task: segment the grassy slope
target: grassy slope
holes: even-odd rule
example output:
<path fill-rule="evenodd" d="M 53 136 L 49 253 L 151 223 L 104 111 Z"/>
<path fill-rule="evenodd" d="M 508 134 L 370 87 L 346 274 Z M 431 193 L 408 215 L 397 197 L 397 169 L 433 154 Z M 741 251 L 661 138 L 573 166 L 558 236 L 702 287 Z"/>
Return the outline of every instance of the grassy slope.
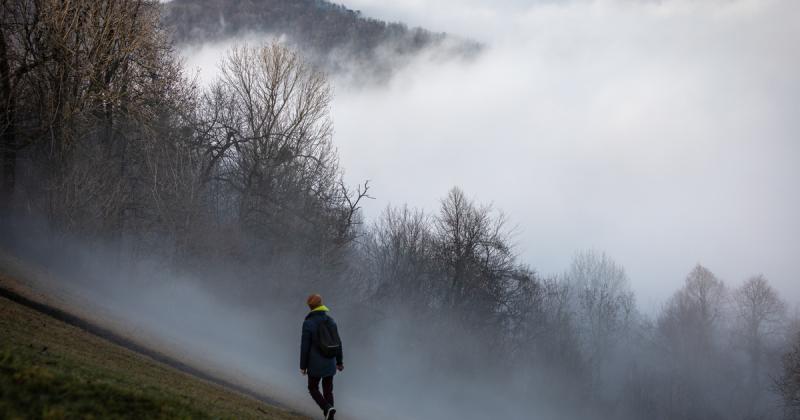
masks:
<path fill-rule="evenodd" d="M 29 418 L 100 418 L 259 418 L 295 420 L 305 418 L 186 374 L 79 329 L 4 298 L 0 296 L 0 419 Z"/>

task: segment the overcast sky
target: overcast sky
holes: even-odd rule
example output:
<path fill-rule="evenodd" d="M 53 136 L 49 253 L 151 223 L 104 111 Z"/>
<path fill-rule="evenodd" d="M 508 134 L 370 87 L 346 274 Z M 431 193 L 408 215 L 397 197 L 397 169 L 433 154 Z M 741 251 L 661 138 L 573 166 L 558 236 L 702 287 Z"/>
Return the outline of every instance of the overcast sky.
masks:
<path fill-rule="evenodd" d="M 435 61 L 422 58 L 393 78 L 388 86 L 357 88 L 337 82 L 333 110 L 336 142 L 348 181 L 371 180 L 376 200 L 368 202 L 365 213 L 372 218 L 391 202 L 435 211 L 439 201 L 455 184 L 481 202 L 493 202 L 518 226 L 516 240 L 521 259 L 543 274 L 564 272 L 577 249 L 603 250 L 626 268 L 643 307 L 654 308 L 681 285 L 686 274 L 700 261 L 733 286 L 753 274 L 764 273 L 790 301 L 800 301 L 800 23 L 800 1 L 743 0 L 699 1 L 346 0 L 342 3 L 369 16 L 457 34 L 486 43 L 486 51 L 473 63 Z"/>

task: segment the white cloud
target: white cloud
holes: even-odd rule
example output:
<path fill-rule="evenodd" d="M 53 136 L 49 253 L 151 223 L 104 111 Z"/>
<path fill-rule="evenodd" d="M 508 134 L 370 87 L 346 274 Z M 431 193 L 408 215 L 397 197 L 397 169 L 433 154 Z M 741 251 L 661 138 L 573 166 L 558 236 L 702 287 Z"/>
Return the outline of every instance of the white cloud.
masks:
<path fill-rule="evenodd" d="M 753 273 L 764 272 L 784 291 L 798 298 L 800 215 L 800 123 L 797 118 L 800 102 L 800 3 L 792 1 L 669 1 L 479 2 L 472 0 L 385 2 L 356 0 L 345 3 L 370 15 L 473 36 L 487 43 L 487 52 L 473 64 L 419 61 L 398 75 L 387 88 L 354 89 L 338 88 L 334 108 L 337 142 L 350 180 L 372 179 L 378 199 L 368 211 L 374 215 L 390 201 L 434 209 L 449 187 L 457 184 L 476 197 L 505 209 L 522 230 L 517 239 L 523 259 L 545 272 L 561 271 L 577 248 L 605 249 L 628 268 L 635 287 L 648 305 L 674 291 L 695 262 L 702 262 L 734 285 Z"/>

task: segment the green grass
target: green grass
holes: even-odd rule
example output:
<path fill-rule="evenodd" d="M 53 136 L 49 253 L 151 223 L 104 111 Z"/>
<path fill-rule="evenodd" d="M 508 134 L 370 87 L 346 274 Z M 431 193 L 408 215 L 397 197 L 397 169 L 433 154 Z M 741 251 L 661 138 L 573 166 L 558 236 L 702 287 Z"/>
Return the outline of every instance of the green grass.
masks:
<path fill-rule="evenodd" d="M 0 297 L 0 419 L 201 419 L 210 418 L 299 420 L 305 417 L 260 402 L 254 399 L 184 373 L 7 299 Z"/>
<path fill-rule="evenodd" d="M 0 357 L 0 411 L 8 418 L 74 418 L 78 417 L 99 419 L 132 417 L 147 418 L 206 418 L 207 414 L 191 408 L 183 402 L 143 390 L 139 391 L 128 389 L 109 381 L 95 380 L 74 375 L 74 370 L 57 366 L 53 367 L 38 365 L 29 358 L 17 358 L 8 349 Z"/>

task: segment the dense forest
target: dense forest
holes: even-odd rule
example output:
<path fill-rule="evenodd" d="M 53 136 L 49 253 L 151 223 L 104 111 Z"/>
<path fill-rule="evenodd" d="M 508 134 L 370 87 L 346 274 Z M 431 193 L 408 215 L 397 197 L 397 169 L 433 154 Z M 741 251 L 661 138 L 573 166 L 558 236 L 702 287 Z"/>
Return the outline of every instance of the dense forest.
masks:
<path fill-rule="evenodd" d="M 68 257 L 74 250 L 66 244 L 102 249 L 116 271 L 146 257 L 160 261 L 158 269 L 190 276 L 225 300 L 261 308 L 268 301 L 283 306 L 316 290 L 338 303 L 340 323 L 351 331 L 346 348 L 361 357 L 347 363 L 373 364 L 388 388 L 421 398 L 457 382 L 464 398 L 437 418 L 484 418 L 480 407 L 495 407 L 498 419 L 536 411 L 548 418 L 671 419 L 800 419 L 800 320 L 764 276 L 747 273 L 731 282 L 719 278 L 706 266 L 687 267 L 685 283 L 659 308 L 640 309 L 624 268 L 601 251 L 580 251 L 561 275 L 546 277 L 517 259 L 507 222 L 499 210 L 480 203 L 457 187 L 445 193 L 438 212 L 428 213 L 405 206 L 388 207 L 377 221 L 364 220 L 360 210 L 373 192 L 368 183 L 348 185 L 343 180 L 333 140 L 330 84 L 321 71 L 288 46 L 275 43 L 231 49 L 223 59 L 219 79 L 208 87 L 197 86 L 184 73 L 168 32 L 181 19 L 216 36 L 234 35 L 263 18 L 271 27 L 306 33 L 315 49 L 329 53 L 358 38 L 365 58 L 375 53 L 386 39 L 402 38 L 399 51 L 413 50 L 442 37 L 362 18 L 344 8 L 319 1 L 265 1 L 255 13 L 244 3 L 174 1 L 166 6 L 151 0 L 90 1 L 22 0 L 2 3 L 0 11 L 0 146 L 3 158 L 1 207 L 5 245 L 15 247 L 36 230 L 48 234 L 47 249 Z M 202 36 L 185 25 L 177 35 L 183 42 Z M 364 30 L 374 31 L 375 36 L 354 36 Z"/>
<path fill-rule="evenodd" d="M 165 4 L 163 21 L 179 44 L 196 45 L 204 42 L 217 41 L 254 34 L 267 34 L 283 39 L 297 49 L 317 66 L 331 72 L 358 70 L 361 80 L 372 78 L 383 79 L 396 68 L 424 50 L 434 50 L 438 53 L 451 58 L 456 57 L 468 58 L 478 53 L 481 47 L 478 43 L 442 33 L 434 33 L 421 28 L 409 28 L 401 23 L 390 23 L 363 16 L 360 12 L 323 0 L 236 0 L 232 1 L 216 0 L 174 0 Z"/>

